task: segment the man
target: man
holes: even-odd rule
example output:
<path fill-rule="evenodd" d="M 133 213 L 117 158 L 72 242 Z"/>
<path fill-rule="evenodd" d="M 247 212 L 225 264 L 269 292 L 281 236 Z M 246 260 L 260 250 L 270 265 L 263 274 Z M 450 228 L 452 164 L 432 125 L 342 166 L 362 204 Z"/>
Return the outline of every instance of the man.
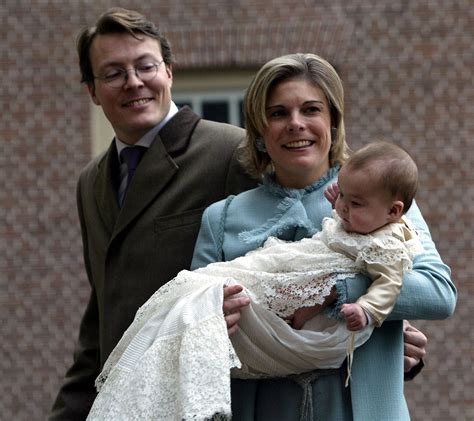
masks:
<path fill-rule="evenodd" d="M 115 8 L 101 16 L 96 26 L 83 32 L 78 41 L 78 50 L 82 75 L 94 103 L 101 106 L 117 135 L 108 150 L 89 164 L 80 175 L 77 197 L 82 233 L 86 268 L 92 291 L 82 322 L 74 362 L 53 408 L 52 419 L 85 419 L 95 397 L 94 381 L 108 356 L 132 320 L 137 310 L 158 288 L 171 279 L 182 269 L 189 267 L 204 208 L 216 201 L 254 186 L 255 182 L 244 175 L 237 161 L 237 147 L 246 133 L 238 127 L 201 120 L 188 108 L 178 110 L 171 100 L 172 72 L 172 56 L 169 44 L 156 27 L 137 13 Z M 128 189 L 126 187 L 127 165 L 121 164 L 120 151 L 132 145 L 147 147 Z M 124 181 L 120 179 L 121 165 L 125 166 Z"/>
<path fill-rule="evenodd" d="M 178 110 L 171 99 L 172 73 L 172 55 L 169 43 L 155 25 L 136 12 L 114 8 L 101 16 L 95 26 L 84 31 L 77 42 L 82 78 L 94 103 L 101 106 L 115 133 L 115 138 L 106 152 L 92 161 L 82 172 L 78 183 L 77 196 L 87 274 L 91 287 L 90 299 L 82 320 L 74 360 L 52 410 L 51 420 L 82 420 L 86 418 L 96 394 L 94 382 L 108 356 L 132 321 L 136 311 L 156 290 L 182 270 L 189 267 L 204 208 L 230 194 L 236 194 L 255 185 L 242 171 L 237 161 L 237 148 L 245 134 L 243 130 L 229 125 L 202 120 L 188 108 Z M 225 292 L 224 308 L 230 333 L 236 330 L 240 307 L 246 304 L 246 300 L 232 297 L 237 290 L 230 286 Z M 415 332 L 407 338 L 414 346 L 411 356 L 416 359 L 424 350 L 424 338 Z M 136 150 L 135 163 L 129 160 Z"/>

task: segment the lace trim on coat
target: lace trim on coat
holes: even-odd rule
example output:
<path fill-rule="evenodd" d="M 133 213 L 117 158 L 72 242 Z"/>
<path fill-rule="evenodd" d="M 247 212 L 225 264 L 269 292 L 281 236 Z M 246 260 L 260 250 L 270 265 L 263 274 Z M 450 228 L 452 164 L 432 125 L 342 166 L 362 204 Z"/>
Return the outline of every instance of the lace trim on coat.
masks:
<path fill-rule="evenodd" d="M 390 224 L 382 228 L 371 234 L 367 234 L 347 233 L 342 227 L 339 216 L 333 211 L 333 217 L 323 219 L 322 240 L 333 250 L 341 249 L 349 251 L 355 258 L 356 265 L 361 268 L 366 264 L 394 265 L 401 261 L 404 272 L 412 269 L 414 256 L 422 252 L 423 250 L 421 243 L 416 233 L 412 239 L 408 240 L 404 240 L 402 236 L 398 234 L 397 224 Z"/>

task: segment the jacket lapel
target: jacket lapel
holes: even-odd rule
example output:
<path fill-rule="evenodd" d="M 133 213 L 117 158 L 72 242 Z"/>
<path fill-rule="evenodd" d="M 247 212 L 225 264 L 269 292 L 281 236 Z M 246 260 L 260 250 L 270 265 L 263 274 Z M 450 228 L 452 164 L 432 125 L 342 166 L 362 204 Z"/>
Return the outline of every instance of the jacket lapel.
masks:
<path fill-rule="evenodd" d="M 113 238 L 136 218 L 156 197 L 175 175 L 179 169 L 173 158 L 184 152 L 188 146 L 195 126 L 200 118 L 188 108 L 184 108 L 173 117 L 158 134 L 155 140 L 140 162 L 128 190 L 113 233 Z"/>
<path fill-rule="evenodd" d="M 118 175 L 119 167 L 116 147 L 115 146 L 115 142 L 112 142 L 108 150 L 98 163 L 98 171 L 94 185 L 94 194 L 97 205 L 98 211 L 108 231 L 112 233 L 119 211 L 117 199 L 117 182 L 114 173 Z"/>

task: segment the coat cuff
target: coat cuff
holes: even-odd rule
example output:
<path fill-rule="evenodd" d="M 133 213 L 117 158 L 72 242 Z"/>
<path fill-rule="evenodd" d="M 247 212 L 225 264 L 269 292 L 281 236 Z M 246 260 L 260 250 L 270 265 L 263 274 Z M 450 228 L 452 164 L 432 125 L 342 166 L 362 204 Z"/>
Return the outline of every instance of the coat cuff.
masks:
<path fill-rule="evenodd" d="M 337 293 L 337 299 L 334 303 L 329 306 L 325 308 L 324 313 L 329 318 L 342 320 L 341 309 L 343 304 L 347 303 L 348 297 L 347 288 L 345 280 L 338 280 L 335 285 Z"/>

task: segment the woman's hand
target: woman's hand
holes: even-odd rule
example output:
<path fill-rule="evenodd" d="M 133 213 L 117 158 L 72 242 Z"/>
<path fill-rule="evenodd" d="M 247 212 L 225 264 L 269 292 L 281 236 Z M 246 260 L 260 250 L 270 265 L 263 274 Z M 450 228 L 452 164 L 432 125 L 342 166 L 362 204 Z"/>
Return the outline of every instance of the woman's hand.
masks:
<path fill-rule="evenodd" d="M 420 364 L 421 359 L 425 357 L 426 353 L 427 337 L 420 331 L 414 327 L 407 321 L 405 319 L 403 329 L 404 327 L 404 369 L 405 373 L 407 373 Z"/>
<path fill-rule="evenodd" d="M 236 296 L 243 291 L 243 287 L 240 285 L 233 285 L 224 287 L 224 295 L 223 310 L 224 316 L 227 326 L 229 336 L 235 333 L 239 328 L 238 323 L 240 319 L 240 310 L 249 304 L 251 300 L 246 296 Z"/>

